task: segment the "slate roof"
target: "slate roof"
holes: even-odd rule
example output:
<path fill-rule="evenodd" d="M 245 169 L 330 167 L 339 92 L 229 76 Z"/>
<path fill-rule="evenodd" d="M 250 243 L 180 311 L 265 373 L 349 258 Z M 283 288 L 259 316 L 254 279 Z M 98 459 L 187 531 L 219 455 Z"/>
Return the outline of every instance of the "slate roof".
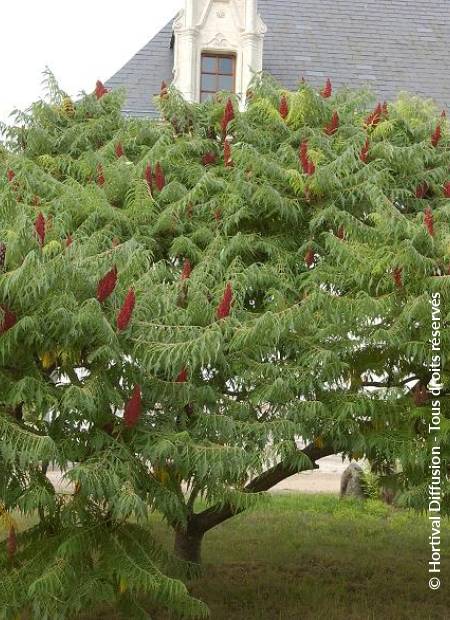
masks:
<path fill-rule="evenodd" d="M 391 98 L 403 90 L 435 99 L 439 105 L 448 106 L 450 102 L 450 13 L 448 0 L 258 0 L 258 10 L 268 29 L 264 42 L 263 68 L 289 89 L 295 88 L 302 75 L 313 84 L 321 86 L 326 78 L 330 77 L 336 86 L 369 86 L 382 98 Z M 134 116 L 156 115 L 151 98 L 158 92 L 162 80 L 171 81 L 174 54 L 171 45 L 173 19 L 108 82 L 109 87 L 125 87 L 129 93 L 124 112 Z"/>

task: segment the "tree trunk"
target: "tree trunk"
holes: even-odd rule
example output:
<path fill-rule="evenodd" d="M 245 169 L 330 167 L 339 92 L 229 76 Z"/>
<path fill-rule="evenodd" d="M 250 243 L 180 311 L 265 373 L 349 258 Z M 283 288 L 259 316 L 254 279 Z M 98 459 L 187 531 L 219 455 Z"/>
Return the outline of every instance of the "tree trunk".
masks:
<path fill-rule="evenodd" d="M 188 530 L 180 529 L 175 529 L 175 542 L 174 549 L 176 556 L 185 561 L 195 564 L 201 564 L 201 547 L 204 535 L 204 532 L 200 531 L 193 531 L 190 527 Z"/>

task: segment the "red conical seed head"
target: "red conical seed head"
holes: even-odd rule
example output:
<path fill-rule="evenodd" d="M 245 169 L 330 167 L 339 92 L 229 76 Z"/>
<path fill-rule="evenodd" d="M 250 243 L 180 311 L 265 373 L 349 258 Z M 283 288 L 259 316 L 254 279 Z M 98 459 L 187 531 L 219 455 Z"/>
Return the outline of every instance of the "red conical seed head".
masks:
<path fill-rule="evenodd" d="M 70 247 L 72 245 L 73 241 L 72 235 L 69 233 L 66 239 L 66 247 Z"/>
<path fill-rule="evenodd" d="M 217 208 L 214 213 L 214 217 L 217 222 L 219 222 L 220 221 L 222 216 L 221 209 L 219 208 Z"/>
<path fill-rule="evenodd" d="M 97 289 L 97 298 L 100 303 L 102 303 L 112 294 L 115 289 L 117 282 L 117 269 L 115 265 L 103 278 L 99 281 Z"/>
<path fill-rule="evenodd" d="M 367 163 L 370 144 L 368 139 L 366 139 L 366 141 L 359 155 L 360 160 L 364 163 Z"/>
<path fill-rule="evenodd" d="M 205 154 L 204 154 L 202 158 L 202 162 L 205 167 L 210 165 L 214 165 L 216 161 L 215 153 L 209 152 Z"/>
<path fill-rule="evenodd" d="M 4 311 L 3 312 L 3 318 L 1 318 L 1 312 L 0 313 L 0 335 L 4 334 L 16 324 L 17 320 L 15 313 L 10 310 L 4 305 L 0 305 L 0 311 Z"/>
<path fill-rule="evenodd" d="M 286 96 L 282 95 L 279 106 L 279 112 L 282 118 L 286 119 L 289 113 L 288 102 Z"/>
<path fill-rule="evenodd" d="M 225 167 L 232 167 L 233 164 L 232 159 L 231 146 L 228 140 L 225 140 L 224 145 L 224 159 Z"/>
<path fill-rule="evenodd" d="M 446 110 L 444 110 L 446 109 L 442 110 L 441 114 L 441 118 L 445 119 L 447 116 Z"/>
<path fill-rule="evenodd" d="M 150 194 L 152 194 L 153 190 L 153 178 L 152 169 L 150 164 L 149 162 L 146 166 L 145 171 L 145 179 L 147 183 Z"/>
<path fill-rule="evenodd" d="M 16 537 L 15 528 L 11 525 L 8 535 L 6 544 L 7 550 L 7 554 L 10 561 L 12 561 L 16 553 L 17 549 L 17 541 Z"/>
<path fill-rule="evenodd" d="M 427 183 L 428 182 L 424 182 L 417 186 L 416 191 L 416 198 L 419 199 L 423 199 L 426 195 L 428 191 L 429 187 Z"/>
<path fill-rule="evenodd" d="M 7 179 L 9 183 L 12 183 L 15 177 L 15 173 L 12 169 L 8 169 L 7 172 Z"/>
<path fill-rule="evenodd" d="M 413 399 L 416 406 L 421 406 L 427 403 L 428 401 L 428 391 L 426 387 L 422 384 L 418 383 L 413 390 Z"/>
<path fill-rule="evenodd" d="M 434 237 L 434 219 L 432 210 L 429 206 L 425 209 L 424 216 L 424 224 L 428 231 L 430 235 L 430 236 Z"/>
<path fill-rule="evenodd" d="M 120 142 L 116 145 L 115 150 L 115 154 L 118 159 L 120 159 L 123 155 L 124 157 L 124 152 L 122 144 Z"/>
<path fill-rule="evenodd" d="M 181 280 L 185 280 L 189 279 L 192 271 L 192 267 L 190 262 L 189 259 L 185 259 L 181 276 Z"/>
<path fill-rule="evenodd" d="M 98 164 L 97 169 L 97 183 L 101 188 L 105 183 L 105 179 L 103 170 L 103 166 L 100 164 Z"/>
<path fill-rule="evenodd" d="M 325 132 L 329 135 L 333 135 L 337 130 L 339 128 L 340 120 L 338 112 L 334 112 L 330 122 L 325 127 Z"/>
<path fill-rule="evenodd" d="M 383 112 L 383 108 L 381 103 L 378 103 L 373 113 L 370 114 L 367 118 L 365 122 L 366 125 L 375 127 L 379 124 Z"/>
<path fill-rule="evenodd" d="M 4 267 L 6 258 L 6 246 L 2 241 L 0 244 L 0 269 L 1 271 Z"/>
<path fill-rule="evenodd" d="M 330 79 L 328 78 L 323 89 L 320 94 L 324 98 L 329 98 L 332 94 L 332 84 Z"/>
<path fill-rule="evenodd" d="M 219 320 L 226 318 L 230 315 L 233 299 L 233 291 L 231 283 L 228 283 L 225 290 L 224 294 L 221 300 L 217 309 L 216 315 Z"/>
<path fill-rule="evenodd" d="M 403 269 L 399 267 L 396 267 L 393 271 L 393 277 L 396 287 L 400 289 L 403 288 Z"/>
<path fill-rule="evenodd" d="M 100 80 L 96 81 L 95 95 L 98 101 L 100 99 L 109 92 L 108 90 Z"/>
<path fill-rule="evenodd" d="M 444 183 L 443 187 L 443 191 L 444 195 L 446 198 L 450 198 L 450 181 L 448 181 Z"/>
<path fill-rule="evenodd" d="M 315 254 L 312 248 L 310 248 L 307 252 L 305 256 L 305 263 L 309 269 L 310 268 L 315 264 Z"/>
<path fill-rule="evenodd" d="M 36 218 L 35 220 L 34 227 L 36 233 L 41 247 L 44 245 L 46 232 L 46 224 L 44 216 L 41 211 Z"/>
<path fill-rule="evenodd" d="M 134 388 L 132 395 L 129 401 L 126 403 L 124 411 L 124 423 L 127 428 L 131 428 L 135 427 L 138 422 L 141 415 L 142 401 L 141 387 L 137 384 Z"/>
<path fill-rule="evenodd" d="M 308 171 L 309 158 L 308 155 L 308 142 L 309 141 L 305 140 L 301 143 L 299 152 L 301 165 L 304 173 L 307 173 Z"/>
<path fill-rule="evenodd" d="M 228 125 L 235 117 L 234 109 L 233 104 L 231 98 L 228 98 L 227 102 L 222 119 L 221 124 L 222 133 L 225 135 L 228 127 Z"/>
<path fill-rule="evenodd" d="M 310 176 L 314 175 L 316 168 L 316 167 L 313 161 L 309 159 L 307 169 L 307 174 Z"/>
<path fill-rule="evenodd" d="M 186 368 L 183 368 L 177 377 L 176 382 L 179 383 L 186 383 L 188 379 L 188 372 Z"/>
<path fill-rule="evenodd" d="M 136 301 L 135 293 L 133 289 L 130 289 L 128 292 L 124 302 L 116 320 L 117 328 L 120 331 L 124 331 L 128 326 L 130 322 L 132 316 Z"/>
<path fill-rule="evenodd" d="M 441 127 L 440 125 L 437 125 L 434 132 L 431 137 L 431 143 L 433 147 L 437 147 L 440 141 L 442 136 Z"/>
<path fill-rule="evenodd" d="M 164 80 L 161 82 L 160 91 L 160 97 L 165 98 L 168 94 L 168 89 L 167 84 Z"/>
<path fill-rule="evenodd" d="M 159 191 L 163 190 L 165 186 L 165 176 L 162 167 L 159 162 L 157 162 L 155 170 L 155 180 L 156 186 Z"/>

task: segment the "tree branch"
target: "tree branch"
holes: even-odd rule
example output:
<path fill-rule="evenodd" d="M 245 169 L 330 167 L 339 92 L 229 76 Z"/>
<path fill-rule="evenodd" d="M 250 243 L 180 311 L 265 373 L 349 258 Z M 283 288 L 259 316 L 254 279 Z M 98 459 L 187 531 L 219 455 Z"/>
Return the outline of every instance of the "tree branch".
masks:
<path fill-rule="evenodd" d="M 244 493 L 258 493 L 267 491 L 280 482 L 287 478 L 300 472 L 318 468 L 316 461 L 324 457 L 331 455 L 335 453 L 331 447 L 317 448 L 313 443 L 300 451 L 308 457 L 312 465 L 308 464 L 302 467 L 296 467 L 284 462 L 279 463 L 250 481 L 244 489 Z M 188 530 L 198 532 L 204 533 L 223 522 L 243 511 L 243 509 L 235 508 L 229 503 L 224 506 L 216 505 L 200 513 L 194 514 L 189 521 Z"/>

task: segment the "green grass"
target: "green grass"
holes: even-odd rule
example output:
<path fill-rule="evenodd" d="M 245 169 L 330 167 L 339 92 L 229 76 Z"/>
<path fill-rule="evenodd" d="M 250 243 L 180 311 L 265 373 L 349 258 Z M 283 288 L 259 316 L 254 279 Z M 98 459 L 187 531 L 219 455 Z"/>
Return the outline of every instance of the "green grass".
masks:
<path fill-rule="evenodd" d="M 427 518 L 417 514 L 394 510 L 379 502 L 340 502 L 336 496 L 289 494 L 272 496 L 270 502 L 235 518 L 210 532 L 205 538 L 203 552 L 204 574 L 188 583 L 191 593 L 208 604 L 213 620 L 450 620 L 450 523 L 445 521 L 442 535 L 442 589 L 434 593 L 428 589 L 427 564 L 429 560 L 428 538 L 429 530 Z M 154 517 L 155 537 L 172 547 L 172 536 L 161 520 Z M 83 616 L 83 620 L 115 620 L 110 612 Z M 153 620 L 175 620 L 174 616 L 161 611 L 151 615 Z"/>
<path fill-rule="evenodd" d="M 429 591 L 427 572 L 429 531 L 426 517 L 393 510 L 378 502 L 355 503 L 341 502 L 333 496 L 288 494 L 274 496 L 270 505 L 239 516 L 210 532 L 205 539 L 203 553 L 205 568 L 203 576 L 189 583 L 189 591 L 209 604 L 212 620 L 379 620 L 448 620 L 450 616 L 450 525 L 446 523 L 443 535 L 443 558 L 442 589 L 436 592 Z M 167 539 L 167 533 L 163 525 L 158 524 L 159 535 Z M 161 613 L 154 616 L 158 620 L 165 620 L 171 616 Z"/>

